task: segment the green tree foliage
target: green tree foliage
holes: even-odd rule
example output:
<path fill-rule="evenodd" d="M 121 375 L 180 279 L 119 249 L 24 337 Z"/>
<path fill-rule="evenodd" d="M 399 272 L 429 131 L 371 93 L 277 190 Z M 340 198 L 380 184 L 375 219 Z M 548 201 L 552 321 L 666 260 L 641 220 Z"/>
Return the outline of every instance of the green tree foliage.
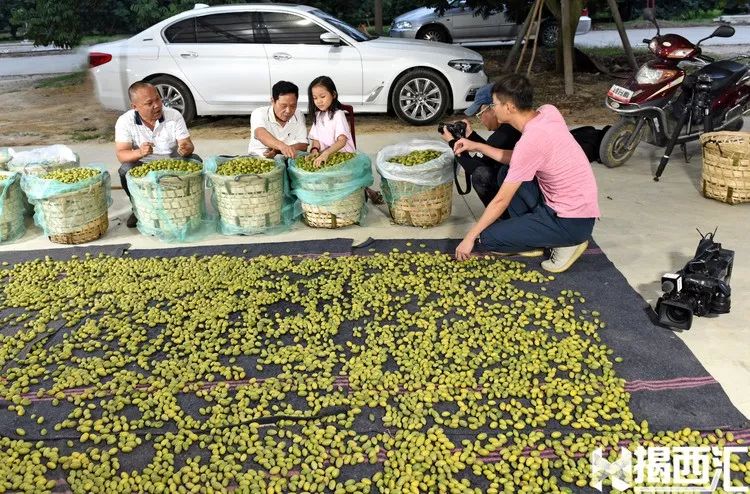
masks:
<path fill-rule="evenodd" d="M 68 47 L 76 46 L 84 35 L 99 34 L 125 34 L 138 32 L 172 15 L 193 8 L 196 2 L 212 5 L 234 3 L 246 3 L 246 0 L 0 0 L 0 29 L 9 29 L 12 36 L 22 34 L 40 44 L 55 44 Z M 309 0 L 303 3 L 319 8 L 356 26 L 363 23 L 372 25 L 374 21 L 374 0 Z M 660 0 L 658 8 L 658 18 L 670 18 L 684 16 L 684 11 L 708 10 L 745 2 L 744 0 Z M 466 7 L 476 10 L 477 14 L 486 17 L 504 3 L 508 8 L 506 15 L 517 22 L 523 22 L 532 4 L 533 0 L 466 0 Z M 388 24 L 397 16 L 419 6 L 435 7 L 440 11 L 448 9 L 452 0 L 382 0 L 384 24 Z M 574 32 L 582 5 L 582 0 L 571 0 L 570 17 L 569 21 Z M 547 11 L 560 18 L 560 0 L 545 0 Z M 605 0 L 589 0 L 607 9 Z M 284 3 L 301 3 L 297 0 L 279 0 Z M 636 0 L 617 0 L 628 5 Z"/>
<path fill-rule="evenodd" d="M 11 0 L 9 3 L 19 4 L 12 11 L 12 19 L 20 25 L 25 26 L 25 36 L 42 45 L 54 44 L 64 47 L 76 46 L 84 35 L 99 34 L 122 34 L 135 33 L 174 14 L 193 8 L 196 2 L 191 0 Z M 201 0 L 202 3 L 211 4 L 241 3 L 241 0 Z M 7 0 L 0 0 L 4 7 Z"/>
<path fill-rule="evenodd" d="M 13 18 L 14 11 L 26 8 L 29 6 L 33 6 L 33 0 L 0 0 L 0 30 L 8 30 L 12 38 L 15 39 L 19 36 L 19 33 L 23 27 L 23 23 L 19 20 Z"/>
<path fill-rule="evenodd" d="M 0 0 L 0 29 L 7 25 L 11 18 L 25 30 L 25 35 L 37 44 L 54 44 L 65 47 L 77 46 L 84 35 L 99 34 L 134 34 L 166 18 L 183 11 L 192 9 L 197 2 L 212 5 L 239 3 L 247 3 L 245 0 Z M 304 3 L 321 9 L 355 25 L 374 23 L 374 0 L 366 0 L 354 3 L 349 0 L 313 0 Z M 388 23 L 395 17 L 417 6 L 414 0 L 383 0 L 383 22 Z M 282 3 L 301 3 L 297 0 L 282 0 Z"/>

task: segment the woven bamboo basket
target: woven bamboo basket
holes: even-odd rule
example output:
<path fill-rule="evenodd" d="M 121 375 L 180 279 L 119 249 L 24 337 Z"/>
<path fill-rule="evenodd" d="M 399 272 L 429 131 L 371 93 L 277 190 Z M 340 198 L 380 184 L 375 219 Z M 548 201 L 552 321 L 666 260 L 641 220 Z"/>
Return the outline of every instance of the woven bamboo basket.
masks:
<path fill-rule="evenodd" d="M 79 165 L 78 161 L 62 162 L 54 162 L 30 164 L 23 166 L 14 166 L 12 159 L 7 165 L 8 170 L 18 172 L 24 174 L 29 174 L 37 176 L 41 176 L 53 171 L 60 169 L 64 169 L 78 167 Z"/>
<path fill-rule="evenodd" d="M 0 242 L 4 242 L 11 239 L 19 230 L 25 228 L 24 209 L 24 195 L 20 186 L 20 182 L 17 180 L 9 184 L 0 185 L 0 194 L 4 187 L 9 187 L 4 196 L 0 216 Z M 0 171 L 0 180 L 5 180 L 13 174 Z"/>
<path fill-rule="evenodd" d="M 107 193 L 104 180 L 100 180 L 88 187 L 39 200 L 37 204 L 43 214 L 47 234 L 52 242 L 64 244 L 79 244 L 89 242 L 99 238 L 108 230 L 108 214 Z"/>
<path fill-rule="evenodd" d="M 9 170 L 23 174 L 32 175 L 40 177 L 50 172 L 60 169 L 65 169 L 79 166 L 78 162 L 74 161 L 57 163 L 58 162 L 32 164 L 24 166 L 19 166 L 13 167 L 12 159 L 7 165 Z M 28 200 L 24 192 L 22 190 L 25 212 L 29 216 L 33 216 L 34 212 L 34 207 Z"/>
<path fill-rule="evenodd" d="M 385 197 L 392 219 L 396 224 L 423 227 L 430 227 L 438 225 L 447 219 L 451 213 L 453 188 L 452 181 L 435 187 L 422 186 L 403 181 L 387 180 L 383 188 Z"/>
<path fill-rule="evenodd" d="M 259 175 L 255 174 L 249 174 L 230 176 L 210 174 L 209 178 L 219 215 L 224 223 L 235 226 L 239 229 L 258 230 L 280 225 L 282 221 L 283 195 L 283 168 L 277 167 L 271 172 Z"/>
<path fill-rule="evenodd" d="M 715 132 L 703 134 L 700 139 L 702 147 L 703 166 L 702 171 L 702 191 L 704 196 L 730 204 L 736 204 L 744 202 L 750 202 L 750 133 L 746 132 Z"/>
<path fill-rule="evenodd" d="M 202 171 L 180 174 L 166 174 L 161 176 L 155 181 L 148 177 L 130 177 L 131 198 L 134 210 L 139 223 L 150 229 L 161 230 L 167 230 L 198 227 L 202 219 L 204 197 L 203 190 Z"/>
<path fill-rule="evenodd" d="M 307 225 L 313 227 L 334 229 L 348 226 L 359 223 L 362 212 L 365 197 L 363 188 L 359 188 L 354 192 L 337 201 L 324 205 L 314 205 L 301 202 L 304 220 Z"/>

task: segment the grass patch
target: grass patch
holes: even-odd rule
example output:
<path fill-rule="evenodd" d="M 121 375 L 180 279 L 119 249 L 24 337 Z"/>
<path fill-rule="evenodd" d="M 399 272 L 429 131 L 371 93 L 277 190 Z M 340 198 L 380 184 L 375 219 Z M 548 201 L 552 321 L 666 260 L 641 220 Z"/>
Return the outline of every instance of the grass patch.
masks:
<path fill-rule="evenodd" d="M 77 142 L 97 140 L 112 141 L 114 140 L 114 134 L 113 130 L 103 130 L 96 127 L 88 127 L 80 129 L 74 129 L 70 135 L 70 139 Z"/>
<path fill-rule="evenodd" d="M 580 50 L 590 56 L 602 59 L 617 58 L 625 55 L 624 49 L 620 46 L 611 45 L 613 46 L 595 47 L 576 47 Z M 648 48 L 633 47 L 633 51 L 636 56 L 649 54 Z"/>
<path fill-rule="evenodd" d="M 36 83 L 35 88 L 59 88 L 78 85 L 84 82 L 86 75 L 86 70 L 42 79 Z"/>

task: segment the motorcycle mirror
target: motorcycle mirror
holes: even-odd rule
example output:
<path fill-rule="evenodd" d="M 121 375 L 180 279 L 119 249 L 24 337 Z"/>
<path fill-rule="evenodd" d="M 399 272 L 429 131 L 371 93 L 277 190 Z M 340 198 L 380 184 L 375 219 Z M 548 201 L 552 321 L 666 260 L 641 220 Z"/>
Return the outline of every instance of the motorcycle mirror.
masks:
<path fill-rule="evenodd" d="M 657 36 L 661 35 L 660 34 L 659 26 L 656 20 L 655 13 L 655 8 L 654 8 L 648 7 L 650 8 L 644 8 L 643 11 L 643 18 L 648 21 L 649 21 L 654 24 L 657 30 Z"/>
<path fill-rule="evenodd" d="M 721 25 L 713 32 L 712 37 L 722 37 L 726 38 L 731 37 L 735 34 L 735 28 L 731 26 L 727 25 Z"/>
<path fill-rule="evenodd" d="M 711 35 L 698 41 L 696 44 L 696 46 L 700 45 L 705 40 L 715 37 L 732 37 L 735 33 L 734 27 L 727 25 L 719 25 Z"/>

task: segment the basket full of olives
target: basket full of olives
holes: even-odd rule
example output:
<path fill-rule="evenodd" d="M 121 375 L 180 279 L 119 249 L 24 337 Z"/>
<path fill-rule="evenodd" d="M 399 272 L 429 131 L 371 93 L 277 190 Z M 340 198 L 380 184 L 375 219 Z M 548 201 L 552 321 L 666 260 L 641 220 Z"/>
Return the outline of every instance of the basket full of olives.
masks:
<path fill-rule="evenodd" d="M 372 184 L 372 166 L 369 157 L 363 153 L 345 152 L 332 153 L 319 167 L 314 163 L 318 156 L 314 155 L 305 155 L 292 160 L 289 170 L 294 191 L 299 198 L 305 223 L 310 227 L 335 229 L 359 223 L 362 218 L 364 209 L 364 188 Z"/>
<path fill-rule="evenodd" d="M 74 167 L 72 168 L 56 168 L 42 175 L 24 177 L 23 182 L 25 190 L 36 211 L 35 220 L 52 242 L 64 244 L 80 244 L 99 239 L 108 229 L 108 208 L 110 201 L 110 190 L 109 173 L 96 168 L 86 167 Z"/>
<path fill-rule="evenodd" d="M 381 178 L 381 187 L 394 223 L 404 225 L 427 227 L 438 225 L 450 216 L 452 203 L 452 154 L 450 150 L 440 149 L 440 142 L 431 149 L 431 144 L 419 144 L 410 149 L 408 144 L 397 145 L 386 148 L 379 153 L 377 163 Z"/>
<path fill-rule="evenodd" d="M 205 208 L 204 202 L 202 164 L 180 159 L 157 159 L 130 169 L 127 174 L 127 181 L 134 212 L 138 220 L 138 228 L 142 233 L 151 234 L 164 239 L 183 238 L 185 233 L 198 227 L 203 219 Z"/>
<path fill-rule="evenodd" d="M 282 211 L 284 206 L 284 166 L 274 160 L 252 156 L 240 156 L 238 157 L 216 157 L 217 166 L 215 172 L 207 172 L 208 185 L 213 195 L 213 203 L 220 216 L 221 231 L 225 233 L 244 234 L 258 233 L 268 228 L 281 225 L 283 221 Z"/>

